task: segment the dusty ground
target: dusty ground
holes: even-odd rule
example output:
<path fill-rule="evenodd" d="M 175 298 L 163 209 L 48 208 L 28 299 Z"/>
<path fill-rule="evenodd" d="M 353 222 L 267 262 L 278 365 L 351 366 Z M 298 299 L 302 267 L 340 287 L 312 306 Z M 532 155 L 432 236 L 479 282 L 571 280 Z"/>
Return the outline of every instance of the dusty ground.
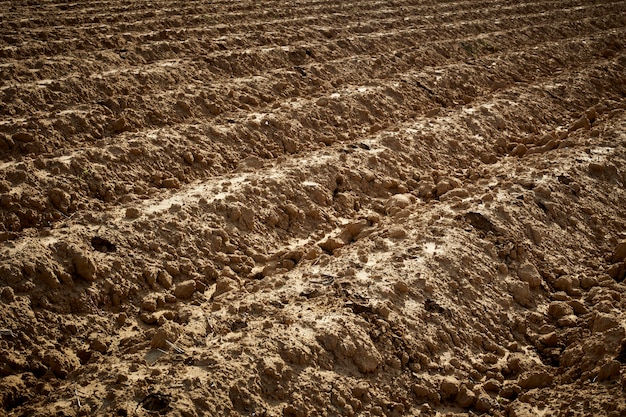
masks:
<path fill-rule="evenodd" d="M 115 415 L 120 416 L 375 416 L 487 414 L 497 416 L 626 416 L 626 1 L 288 1 L 111 1 L 99 2 L 1 1 L 0 9 L 0 415 L 27 416 Z"/>

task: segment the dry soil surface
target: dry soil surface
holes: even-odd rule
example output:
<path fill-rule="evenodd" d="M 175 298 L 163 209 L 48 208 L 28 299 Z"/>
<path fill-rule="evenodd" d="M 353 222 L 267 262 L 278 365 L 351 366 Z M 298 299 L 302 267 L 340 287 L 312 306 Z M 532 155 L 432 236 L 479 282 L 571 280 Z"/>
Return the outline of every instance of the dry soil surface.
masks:
<path fill-rule="evenodd" d="M 482 414 L 497 416 L 624 416 L 626 407 L 626 1 L 409 0 L 183 1 L 3 1 L 0 9 L 0 416 L 59 416 L 418 416 Z"/>

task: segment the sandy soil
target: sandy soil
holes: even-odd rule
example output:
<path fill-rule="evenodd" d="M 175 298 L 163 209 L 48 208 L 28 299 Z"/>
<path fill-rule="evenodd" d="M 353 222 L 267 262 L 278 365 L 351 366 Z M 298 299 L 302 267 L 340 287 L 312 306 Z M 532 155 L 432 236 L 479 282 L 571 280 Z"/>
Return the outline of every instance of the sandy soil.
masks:
<path fill-rule="evenodd" d="M 374 1 L 111 1 L 97 2 L 0 1 L 0 416 L 222 416 L 444 416 L 478 414 L 498 416 L 626 416 L 626 1 Z"/>

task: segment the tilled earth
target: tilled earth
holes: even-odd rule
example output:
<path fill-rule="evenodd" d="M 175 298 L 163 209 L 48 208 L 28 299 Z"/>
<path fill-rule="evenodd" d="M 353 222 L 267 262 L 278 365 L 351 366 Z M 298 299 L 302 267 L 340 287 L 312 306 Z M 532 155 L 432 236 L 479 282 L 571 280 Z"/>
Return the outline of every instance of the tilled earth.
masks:
<path fill-rule="evenodd" d="M 219 416 L 430 416 L 480 414 L 499 416 L 626 416 L 626 1 L 374 1 L 135 1 L 72 2 L 3 0 L 0 9 L 0 415 L 21 416 Z"/>

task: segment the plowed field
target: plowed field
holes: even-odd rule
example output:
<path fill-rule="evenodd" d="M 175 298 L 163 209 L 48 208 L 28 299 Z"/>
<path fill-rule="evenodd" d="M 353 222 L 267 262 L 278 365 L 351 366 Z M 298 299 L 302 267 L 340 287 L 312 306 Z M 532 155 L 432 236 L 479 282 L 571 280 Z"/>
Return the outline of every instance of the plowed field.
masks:
<path fill-rule="evenodd" d="M 486 415 L 501 416 L 624 416 L 626 407 L 626 1 L 442 1 L 428 0 L 164 1 L 3 1 L 0 9 L 0 415 L 19 416 L 418 416 Z"/>

